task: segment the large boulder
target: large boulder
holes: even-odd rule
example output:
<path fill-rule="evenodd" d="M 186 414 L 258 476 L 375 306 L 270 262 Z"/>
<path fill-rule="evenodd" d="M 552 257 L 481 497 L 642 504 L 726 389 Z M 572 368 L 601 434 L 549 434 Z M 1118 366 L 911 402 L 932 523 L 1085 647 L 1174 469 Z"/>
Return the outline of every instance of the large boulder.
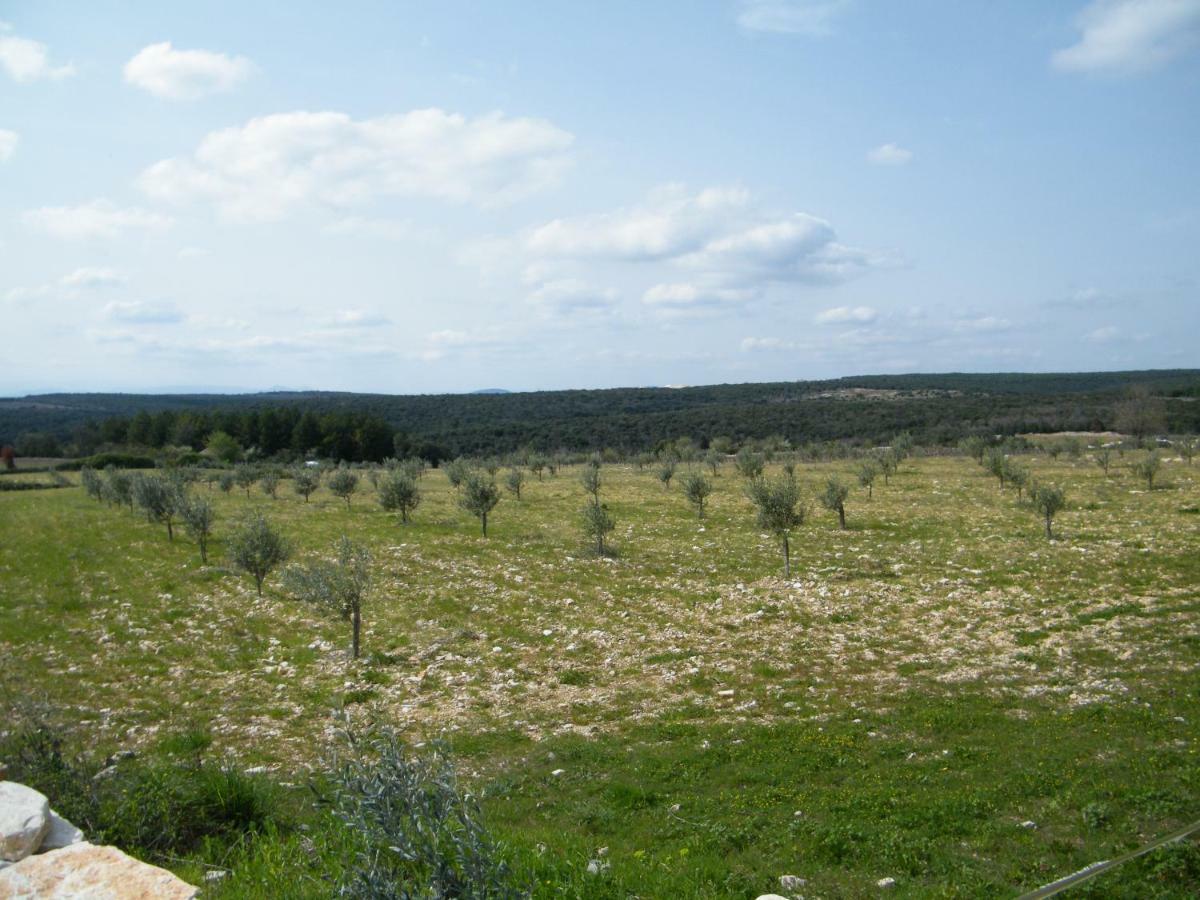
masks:
<path fill-rule="evenodd" d="M 69 900 L 86 897 L 90 900 L 192 900 L 199 890 L 166 870 L 136 860 L 114 847 L 80 842 L 66 847 L 26 858 L 0 871 L 0 900 Z"/>
<path fill-rule="evenodd" d="M 0 785 L 0 860 L 11 862 L 20 861 L 38 849 L 49 827 L 50 812 L 47 798 L 36 790 L 15 782 L 3 781 Z"/>
<path fill-rule="evenodd" d="M 69 821 L 50 809 L 49 816 L 49 825 L 37 852 L 42 853 L 58 849 L 83 841 L 84 837 L 83 832 Z"/>

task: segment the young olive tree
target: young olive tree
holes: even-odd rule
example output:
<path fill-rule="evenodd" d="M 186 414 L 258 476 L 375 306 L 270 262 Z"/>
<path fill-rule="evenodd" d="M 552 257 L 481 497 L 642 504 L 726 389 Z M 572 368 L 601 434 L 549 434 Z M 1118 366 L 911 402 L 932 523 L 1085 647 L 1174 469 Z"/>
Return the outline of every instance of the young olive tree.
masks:
<path fill-rule="evenodd" d="M 719 476 L 719 471 L 725 460 L 725 456 L 714 449 L 710 448 L 705 455 L 704 460 L 705 464 L 709 469 L 713 477 Z"/>
<path fill-rule="evenodd" d="M 696 509 L 698 518 L 704 518 L 705 503 L 712 491 L 712 482 L 699 471 L 691 471 L 685 477 L 683 483 L 684 494 L 687 499 Z"/>
<path fill-rule="evenodd" d="M 277 498 L 278 487 L 280 479 L 278 474 L 272 470 L 268 470 L 262 476 L 259 481 L 260 490 L 265 494 L 273 499 Z"/>
<path fill-rule="evenodd" d="M 235 485 L 235 475 L 231 472 L 223 472 L 218 476 L 217 484 L 222 493 L 229 494 Z"/>
<path fill-rule="evenodd" d="M 215 512 L 212 504 L 208 499 L 201 497 L 186 498 L 180 512 L 182 521 L 187 531 L 197 543 L 203 565 L 207 565 L 207 550 L 209 541 L 215 521 Z"/>
<path fill-rule="evenodd" d="M 1105 447 L 1101 447 L 1094 456 L 1094 460 L 1097 466 L 1101 468 L 1105 476 L 1108 476 L 1111 463 L 1111 451 Z"/>
<path fill-rule="evenodd" d="M 370 554 L 366 548 L 344 536 L 336 543 L 333 560 L 316 560 L 284 569 L 282 580 L 284 589 L 301 601 L 320 607 L 349 622 L 352 630 L 352 658 L 357 659 L 360 653 L 360 642 L 362 607 L 371 587 Z"/>
<path fill-rule="evenodd" d="M 168 477 L 154 476 L 142 476 L 133 483 L 133 493 L 136 504 L 146 513 L 148 521 L 166 525 L 169 540 L 173 540 L 173 525 L 187 499 L 186 490 L 181 482 Z"/>
<path fill-rule="evenodd" d="M 307 504 L 311 495 L 320 487 L 320 473 L 318 469 L 301 466 L 293 470 L 292 475 L 293 489 L 296 494 L 303 496 Z"/>
<path fill-rule="evenodd" d="M 676 463 L 669 459 L 662 462 L 659 467 L 656 474 L 657 478 L 663 485 L 665 489 L 669 490 L 671 480 L 674 476 L 676 469 Z"/>
<path fill-rule="evenodd" d="M 505 484 L 506 488 L 512 493 L 518 501 L 521 499 L 521 491 L 526 479 L 523 471 L 519 468 L 512 468 L 506 476 Z"/>
<path fill-rule="evenodd" d="M 599 495 L 601 487 L 601 478 L 599 469 L 587 465 L 582 471 L 580 477 L 580 481 L 586 492 L 590 494 L 594 503 L 599 503 Z"/>
<path fill-rule="evenodd" d="M 357 491 L 359 484 L 359 476 L 348 469 L 340 468 L 328 478 L 328 487 L 331 493 L 345 500 L 348 508 L 351 504 L 351 497 Z"/>
<path fill-rule="evenodd" d="M 758 525 L 781 541 L 784 559 L 784 576 L 790 577 L 790 531 L 804 523 L 806 512 L 800 501 L 799 488 L 795 480 L 782 477 L 774 481 L 759 478 L 751 481 L 747 488 L 747 495 L 756 507 Z"/>
<path fill-rule="evenodd" d="M 1147 490 L 1153 490 L 1153 485 L 1154 479 L 1161 467 L 1161 460 L 1156 451 L 1152 451 L 1141 459 L 1132 464 L 1132 471 L 1138 477 L 1144 479 L 1147 483 Z"/>
<path fill-rule="evenodd" d="M 1007 458 L 1002 448 L 998 447 L 992 447 L 987 450 L 984 457 L 983 464 L 987 472 L 998 478 L 1000 489 L 1004 488 L 1007 471 Z"/>
<path fill-rule="evenodd" d="M 873 485 L 879 473 L 880 468 L 877 462 L 873 459 L 865 459 L 860 464 L 857 475 L 860 486 L 867 488 L 869 501 L 873 494 Z"/>
<path fill-rule="evenodd" d="M 253 466 L 244 463 L 235 466 L 235 479 L 239 487 L 245 490 L 247 498 L 249 498 L 251 488 L 258 479 L 258 475 Z"/>
<path fill-rule="evenodd" d="M 237 568 L 251 575 L 255 580 L 258 596 L 262 596 L 263 581 L 271 572 L 290 557 L 290 548 L 283 536 L 273 528 L 265 517 L 260 514 L 245 521 L 233 532 L 228 541 L 229 556 Z"/>
<path fill-rule="evenodd" d="M 890 477 L 896 472 L 898 465 L 895 455 L 890 449 L 877 453 L 875 458 L 881 473 L 884 477 L 885 481 L 885 485 L 889 485 Z"/>
<path fill-rule="evenodd" d="M 846 530 L 845 509 L 845 502 L 848 497 L 850 488 L 835 477 L 830 476 L 827 481 L 821 500 L 823 506 L 838 515 L 840 529 Z"/>
<path fill-rule="evenodd" d="M 606 555 L 605 537 L 615 529 L 615 520 L 609 511 L 606 504 L 601 503 L 597 498 L 585 504 L 581 516 L 581 523 L 585 534 L 590 538 L 596 541 L 596 551 L 598 556 Z"/>
<path fill-rule="evenodd" d="M 528 463 L 529 467 L 539 481 L 543 481 L 543 473 L 547 465 L 547 459 L 541 454 L 536 453 L 529 456 Z"/>
<path fill-rule="evenodd" d="M 1190 466 L 1195 455 L 1197 446 L 1195 438 L 1185 438 L 1178 440 L 1178 448 L 1181 458 Z"/>
<path fill-rule="evenodd" d="M 408 524 L 411 514 L 419 505 L 421 497 L 416 481 L 409 473 L 403 470 L 392 470 L 381 479 L 378 490 L 380 506 L 386 511 L 399 511 L 402 524 Z"/>
<path fill-rule="evenodd" d="M 453 488 L 459 489 L 465 480 L 471 473 L 471 469 L 468 463 L 460 457 L 453 460 L 449 461 L 442 467 L 448 481 Z"/>
<path fill-rule="evenodd" d="M 1030 490 L 1030 499 L 1034 509 L 1044 517 L 1046 535 L 1047 539 L 1053 539 L 1052 524 L 1055 515 L 1065 507 L 1066 499 L 1065 490 L 1053 485 L 1035 485 Z"/>
<path fill-rule="evenodd" d="M 493 510 L 500 500 L 500 495 L 495 483 L 479 474 L 470 473 L 463 482 L 463 492 L 459 502 L 462 508 L 479 518 L 481 525 L 482 536 L 486 538 L 487 534 L 487 522 L 489 513 Z"/>
<path fill-rule="evenodd" d="M 1004 470 L 1004 476 L 1010 485 L 1016 488 L 1018 493 L 1018 500 L 1022 499 L 1025 489 L 1029 485 L 1031 478 L 1029 469 L 1009 456 L 1005 459 Z"/>
<path fill-rule="evenodd" d="M 131 476 L 126 472 L 110 465 L 105 469 L 107 494 L 114 504 L 118 506 L 128 506 L 132 513 L 133 507 L 133 485 Z"/>
<path fill-rule="evenodd" d="M 89 466 L 84 465 L 80 470 L 80 483 L 88 497 L 95 500 L 100 501 L 104 499 L 105 491 L 105 486 L 98 473 Z"/>
<path fill-rule="evenodd" d="M 741 476 L 750 481 L 755 481 L 762 477 L 765 463 L 762 455 L 753 451 L 748 447 L 743 447 L 735 457 L 735 467 Z"/>

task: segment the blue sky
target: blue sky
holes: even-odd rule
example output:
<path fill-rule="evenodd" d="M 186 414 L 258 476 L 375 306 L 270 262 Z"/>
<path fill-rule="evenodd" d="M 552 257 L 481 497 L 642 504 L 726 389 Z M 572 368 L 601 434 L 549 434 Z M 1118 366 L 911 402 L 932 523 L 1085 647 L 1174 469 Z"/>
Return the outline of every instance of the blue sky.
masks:
<path fill-rule="evenodd" d="M 6 3 L 0 2 L 0 301 L 5 355 L 0 391 L 305 388 L 409 392 L 716 383 L 912 371 L 1039 371 L 1200 366 L 1200 0 L 972 3 L 840 0 L 620 3 Z"/>

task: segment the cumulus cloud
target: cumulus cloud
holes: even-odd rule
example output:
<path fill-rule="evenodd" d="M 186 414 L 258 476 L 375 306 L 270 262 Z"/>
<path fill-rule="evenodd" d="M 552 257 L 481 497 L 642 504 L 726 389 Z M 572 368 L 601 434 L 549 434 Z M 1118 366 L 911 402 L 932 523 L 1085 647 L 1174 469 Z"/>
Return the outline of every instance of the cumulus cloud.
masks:
<path fill-rule="evenodd" d="M 962 333 L 993 333 L 1007 330 L 1012 327 L 1011 321 L 998 316 L 986 315 L 975 317 L 969 317 L 956 320 L 952 326 L 954 331 Z"/>
<path fill-rule="evenodd" d="M 115 301 L 106 305 L 103 310 L 105 317 L 112 321 L 127 324 L 175 324 L 183 321 L 185 317 L 173 304 L 137 301 L 121 302 Z"/>
<path fill-rule="evenodd" d="M 686 302 L 689 289 L 696 292 L 734 289 L 758 291 L 771 282 L 836 282 L 886 262 L 885 258 L 838 243 L 831 224 L 803 213 L 779 214 L 759 209 L 745 190 L 713 187 L 691 195 L 677 184 L 656 190 L 645 203 L 603 214 L 555 220 L 531 231 L 525 241 L 527 251 L 540 257 L 625 262 L 665 262 L 693 272 L 690 289 L 661 284 L 646 302 Z"/>
<path fill-rule="evenodd" d="M 19 136 L 17 132 L 9 130 L 0 129 L 0 162 L 5 162 L 11 158 L 15 152 L 19 141 Z"/>
<path fill-rule="evenodd" d="M 849 0 L 740 0 L 737 22 L 742 29 L 751 32 L 762 32 L 822 37 L 831 33 L 833 20 L 849 6 Z"/>
<path fill-rule="evenodd" d="M 595 312 L 611 309 L 617 301 L 616 291 L 600 288 L 583 280 L 572 278 L 564 278 L 544 282 L 529 295 L 529 300 L 536 305 L 562 313 L 583 312 Z"/>
<path fill-rule="evenodd" d="M 147 46 L 126 63 L 123 70 L 125 81 L 163 99 L 178 100 L 193 100 L 215 93 L 231 90 L 248 77 L 254 68 L 250 60 L 205 50 L 175 50 L 169 41 Z"/>
<path fill-rule="evenodd" d="M 797 350 L 799 346 L 794 342 L 775 337 L 746 337 L 741 342 L 741 350 L 745 352 Z"/>
<path fill-rule="evenodd" d="M 164 159 L 144 171 L 138 180 L 143 192 L 156 199 L 174 202 L 210 200 L 224 218 L 235 221 L 271 221 L 309 202 L 343 209 L 368 203 L 379 195 L 422 197 L 490 205 L 508 202 L 556 182 L 567 165 L 572 135 L 542 119 L 509 117 L 497 112 L 471 119 L 435 108 L 359 120 L 339 112 L 295 112 L 258 117 L 241 126 L 214 131 L 205 137 L 191 158 Z"/>
<path fill-rule="evenodd" d="M 642 297 L 643 303 L 657 308 L 677 311 L 719 307 L 743 303 L 757 296 L 757 292 L 743 289 L 720 288 L 714 286 L 689 282 L 678 282 L 657 284 L 648 289 Z"/>
<path fill-rule="evenodd" d="M 876 310 L 868 306 L 848 307 L 843 306 L 827 309 L 817 314 L 813 320 L 818 324 L 868 324 L 876 320 L 878 314 Z"/>
<path fill-rule="evenodd" d="M 868 161 L 874 165 L 893 166 L 901 166 L 910 162 L 913 156 L 912 152 L 893 143 L 886 143 L 869 151 L 867 155 Z"/>
<path fill-rule="evenodd" d="M 44 207 L 23 212 L 22 218 L 28 226 L 59 239 L 114 238 L 130 230 L 161 231 L 170 227 L 173 221 L 170 217 L 136 207 L 122 208 L 102 199 L 74 206 Z"/>
<path fill-rule="evenodd" d="M 74 69 L 71 65 L 53 66 L 50 62 L 46 45 L 34 40 L 20 37 L 12 33 L 12 26 L 0 21 L 0 66 L 15 82 L 24 83 L 44 79 L 56 80 L 74 75 Z"/>
<path fill-rule="evenodd" d="M 1089 343 L 1108 343 L 1114 341 L 1120 336 L 1120 330 L 1114 326 L 1109 325 L 1100 327 L 1085 334 L 1083 340 Z"/>
<path fill-rule="evenodd" d="M 1095 0 L 1078 15 L 1077 22 L 1081 33 L 1077 43 L 1053 53 L 1052 64 L 1063 71 L 1131 74 L 1156 69 L 1184 53 L 1200 45 L 1200 0 Z"/>
<path fill-rule="evenodd" d="M 125 276 L 115 269 L 104 267 L 83 267 L 73 271 L 60 280 L 61 285 L 68 288 L 87 289 L 117 286 L 123 284 L 126 280 Z"/>
<path fill-rule="evenodd" d="M 329 327 L 344 329 L 360 329 L 381 327 L 391 324 L 391 320 L 381 314 L 361 309 L 352 308 L 339 310 L 328 320 Z"/>

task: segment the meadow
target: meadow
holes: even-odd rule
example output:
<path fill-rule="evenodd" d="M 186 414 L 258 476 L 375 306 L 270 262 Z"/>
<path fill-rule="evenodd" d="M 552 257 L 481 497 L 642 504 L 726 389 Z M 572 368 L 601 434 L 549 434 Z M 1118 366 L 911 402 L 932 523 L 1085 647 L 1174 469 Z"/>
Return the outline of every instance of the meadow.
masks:
<path fill-rule="evenodd" d="M 1069 499 L 1048 542 L 1039 516 L 968 457 L 912 457 L 888 481 L 849 494 L 846 530 L 816 500 L 830 473 L 855 483 L 853 460 L 798 464 L 809 516 L 792 534 L 792 577 L 784 578 L 778 541 L 760 530 L 733 464 L 722 466 L 702 520 L 680 492 L 684 466 L 666 490 L 650 468 L 604 465 L 602 497 L 617 521 L 610 556 L 597 556 L 578 525 L 585 498 L 577 465 L 526 483 L 519 501 L 506 491 L 483 536 L 439 469 L 421 478 L 422 502 L 408 525 L 381 509 L 366 479 L 349 504 L 320 488 L 307 503 L 284 479 L 276 496 L 196 485 L 217 507 L 216 531 L 204 566 L 192 540 L 70 488 L 0 492 L 0 702 L 49 710 L 72 741 L 100 757 L 131 749 L 144 759 L 177 759 L 191 740 L 206 757 L 270 782 L 296 810 L 291 824 L 165 862 L 193 882 L 214 868 L 227 872 L 204 896 L 328 896 L 346 840 L 310 807 L 305 781 L 329 762 L 342 721 L 390 723 L 418 748 L 442 740 L 519 877 L 537 897 L 751 897 L 780 889 L 780 875 L 800 876 L 803 896 L 879 896 L 879 879 L 895 879 L 889 896 L 1013 896 L 1200 818 L 1196 723 L 1200 721 L 1200 468 L 1168 460 L 1152 491 L 1130 474 L 1131 451 L 1104 473 L 1089 458 L 1027 456 L 1034 479 L 1063 485 Z M 292 541 L 294 562 L 327 553 L 343 533 L 371 548 L 375 584 L 363 608 L 363 657 L 349 659 L 349 626 L 289 597 L 273 575 L 259 598 L 252 579 L 229 567 L 223 540 L 236 521 L 261 511 Z M 1079 888 L 1074 896 L 1182 897 L 1200 894 L 1200 850 L 1193 839 L 1153 853 Z M 44 473 L 15 473 L 5 479 L 47 480 Z"/>

